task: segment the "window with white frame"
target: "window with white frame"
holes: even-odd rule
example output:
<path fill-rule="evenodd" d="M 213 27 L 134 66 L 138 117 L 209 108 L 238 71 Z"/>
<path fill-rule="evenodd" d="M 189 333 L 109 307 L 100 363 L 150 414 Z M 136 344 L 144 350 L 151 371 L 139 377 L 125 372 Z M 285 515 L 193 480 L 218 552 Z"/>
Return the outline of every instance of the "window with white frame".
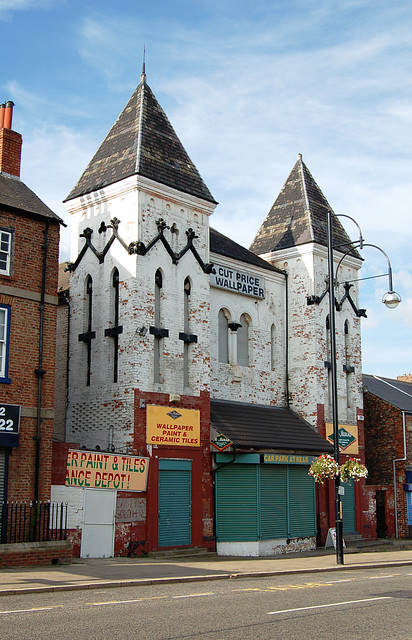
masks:
<path fill-rule="evenodd" d="M 8 373 L 9 340 L 10 309 L 9 306 L 0 305 L 0 382 L 9 382 Z"/>
<path fill-rule="evenodd" d="M 0 274 L 6 275 L 10 275 L 11 271 L 11 264 L 12 242 L 12 233 L 6 230 L 0 229 Z"/>

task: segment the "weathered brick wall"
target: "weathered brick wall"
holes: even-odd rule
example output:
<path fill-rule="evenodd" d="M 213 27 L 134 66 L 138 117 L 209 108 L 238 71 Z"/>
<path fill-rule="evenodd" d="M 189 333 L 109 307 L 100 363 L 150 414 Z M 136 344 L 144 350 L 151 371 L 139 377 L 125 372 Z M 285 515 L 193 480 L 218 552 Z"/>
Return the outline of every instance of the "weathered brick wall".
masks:
<path fill-rule="evenodd" d="M 68 341 L 69 311 L 69 306 L 66 302 L 65 297 L 59 293 L 59 301 L 57 309 L 56 326 L 56 354 L 55 381 L 53 438 L 58 441 L 64 441 L 65 437 L 66 405 L 67 407 L 67 389 L 68 367 L 67 357 Z"/>
<path fill-rule="evenodd" d="M 61 563 L 70 563 L 73 558 L 73 547 L 70 541 L 60 541 L 56 542 L 30 543 L 5 544 L 0 546 L 0 567 L 23 566 L 21 567 L 34 566 L 42 566 Z"/>
<path fill-rule="evenodd" d="M 19 177 L 20 175 L 21 156 L 22 138 L 21 134 L 7 128 L 0 128 L 0 171 Z"/>
<path fill-rule="evenodd" d="M 261 279 L 265 282 L 265 297 L 261 299 L 218 288 L 211 287 L 210 294 L 211 305 L 210 315 L 211 397 L 236 401 L 285 406 L 286 402 L 285 332 L 285 278 L 281 275 L 249 264 L 236 262 L 222 256 L 211 254 L 212 261 L 229 269 L 233 269 Z M 246 314 L 250 319 L 249 332 L 249 366 L 242 366 L 219 362 L 218 350 L 219 346 L 218 314 L 222 308 L 230 316 L 230 322 L 238 323 L 242 314 Z M 275 362 L 272 364 L 272 324 L 275 331 L 274 342 Z M 235 346 L 238 334 L 233 334 Z"/>
<path fill-rule="evenodd" d="M 398 532 L 399 537 L 408 537 L 406 497 L 403 486 L 406 482 L 405 466 L 412 464 L 411 452 L 412 448 L 412 433 L 406 429 L 406 448 L 407 460 L 401 460 L 404 456 L 403 416 L 399 409 L 366 391 L 364 395 L 366 456 L 366 465 L 369 471 L 367 482 L 369 491 L 385 491 L 385 511 L 389 537 L 394 536 L 396 531 L 395 518 L 393 460 L 400 460 L 395 463 L 396 474 Z"/>
<path fill-rule="evenodd" d="M 209 389 L 210 364 L 209 347 L 209 276 L 204 273 L 192 253 L 188 251 L 175 265 L 161 242 L 157 242 L 145 256 L 130 255 L 117 239 L 101 264 L 90 248 L 70 279 L 71 328 L 70 347 L 70 400 L 68 414 L 68 439 L 79 441 L 88 448 L 107 449 L 110 429 L 113 425 L 115 448 L 130 451 L 133 437 L 133 389 L 138 388 L 154 392 L 181 394 L 192 393 L 196 396 Z M 78 237 L 86 227 L 93 228 L 92 241 L 97 250 L 102 251 L 111 236 L 111 230 L 98 234 L 101 223 L 108 225 L 114 216 L 120 219 L 119 234 L 126 244 L 139 240 L 147 246 L 158 233 L 157 220 L 163 218 L 169 228 L 163 232 L 173 251 L 180 252 L 187 244 L 186 231 L 191 227 L 197 235 L 193 242 L 203 261 L 208 263 L 208 215 L 212 207 L 201 201 L 158 185 L 137 192 L 135 180 L 129 179 L 102 191 L 93 203 L 68 203 L 73 213 L 73 227 L 79 226 L 73 242 L 79 252 L 85 240 Z M 163 278 L 161 293 L 161 325 L 169 331 L 169 337 L 162 339 L 160 361 L 161 383 L 154 383 L 154 337 L 148 330 L 154 323 L 155 272 L 161 270 Z M 113 384 L 113 340 L 105 335 L 105 329 L 113 327 L 112 290 L 111 282 L 114 267 L 118 268 L 120 281 L 119 294 L 120 299 L 119 322 L 124 331 L 119 335 L 119 365 L 118 382 Z M 191 344 L 189 352 L 189 390 L 183 386 L 183 341 L 179 339 L 179 332 L 184 332 L 184 281 L 188 276 L 192 284 L 190 299 L 190 332 L 197 335 L 197 343 Z M 87 330 L 85 281 L 89 274 L 93 280 L 93 328 L 97 335 L 92 341 L 91 384 L 86 387 L 86 345 L 78 341 L 78 336 Z M 148 332 L 142 337 L 135 330 L 144 326 Z"/>
<path fill-rule="evenodd" d="M 14 231 L 13 254 L 13 268 L 10 276 L 0 276 L 0 303 L 11 306 L 10 323 L 9 375 L 11 384 L 0 384 L 0 402 L 21 405 L 21 417 L 19 446 L 12 451 L 9 468 L 8 499 L 17 500 L 33 499 L 35 476 L 35 438 L 37 434 L 37 416 L 38 378 L 35 372 L 39 365 L 40 327 L 40 297 L 42 277 L 45 221 L 3 210 L 0 214 L 0 226 Z M 48 499 L 50 495 L 52 433 L 54 400 L 54 386 L 57 286 L 59 226 L 56 222 L 49 226 L 46 273 L 46 296 L 44 314 L 42 367 L 45 372 L 41 385 L 42 397 L 42 407 L 40 431 L 40 464 L 39 499 Z"/>
<path fill-rule="evenodd" d="M 317 404 L 323 405 L 325 421 L 332 422 L 331 407 L 328 389 L 328 369 L 324 363 L 330 360 L 327 347 L 326 319 L 329 314 L 329 299 L 327 294 L 319 305 L 307 305 L 307 297 L 313 295 L 321 296 L 325 290 L 327 274 L 327 262 L 326 249 L 308 244 L 277 252 L 265 257 L 271 262 L 288 273 L 289 321 L 289 385 L 291 408 L 319 429 Z M 361 353 L 360 320 L 355 314 L 348 300 L 343 302 L 342 311 L 336 311 L 336 340 L 338 403 L 339 422 L 343 424 L 356 424 L 358 414 L 362 409 L 361 376 Z M 359 262 L 346 258 L 339 270 L 339 282 L 356 280 Z M 349 332 L 347 340 L 349 348 L 349 363 L 355 370 L 348 378 L 342 366 L 346 364 L 344 323 L 348 322 Z M 353 287 L 350 292 L 355 305 L 359 306 L 358 287 Z M 339 301 L 345 293 L 343 287 L 339 286 L 336 291 L 336 297 Z"/>
<path fill-rule="evenodd" d="M 393 485 L 393 471 L 392 460 L 403 457 L 403 434 L 402 413 L 395 407 L 368 392 L 364 392 L 365 431 L 366 443 L 366 461 L 368 472 L 367 485 Z"/>

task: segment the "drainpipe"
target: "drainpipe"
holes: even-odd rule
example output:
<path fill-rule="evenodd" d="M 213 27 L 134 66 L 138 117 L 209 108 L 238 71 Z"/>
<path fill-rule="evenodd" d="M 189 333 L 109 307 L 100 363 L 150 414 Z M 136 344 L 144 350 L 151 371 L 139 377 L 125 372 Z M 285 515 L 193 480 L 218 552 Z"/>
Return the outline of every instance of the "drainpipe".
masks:
<path fill-rule="evenodd" d="M 38 502 L 39 496 L 40 457 L 41 429 L 42 388 L 42 380 L 46 372 L 43 368 L 43 353 L 44 331 L 45 301 L 46 279 L 47 260 L 48 238 L 48 233 L 50 224 L 50 220 L 46 220 L 46 224 L 44 233 L 43 256 L 42 279 L 41 291 L 40 310 L 39 343 L 39 352 L 38 367 L 35 371 L 38 381 L 37 410 L 37 427 L 35 441 L 35 475 L 34 502 Z"/>
<path fill-rule="evenodd" d="M 69 401 L 69 387 L 70 365 L 70 341 L 71 319 L 71 313 L 70 296 L 68 292 L 63 292 L 62 299 L 68 310 L 67 327 L 67 335 L 66 358 L 66 384 L 65 405 L 64 428 L 64 441 L 66 441 L 67 429 L 67 417 Z"/>
<path fill-rule="evenodd" d="M 396 470 L 396 462 L 405 461 L 407 460 L 406 441 L 406 422 L 405 413 L 406 412 L 402 411 L 403 433 L 403 440 L 404 456 L 403 458 L 395 459 L 393 461 L 393 474 L 394 492 L 395 514 L 395 536 L 398 540 L 399 535 L 398 534 L 398 504 L 397 493 Z"/>

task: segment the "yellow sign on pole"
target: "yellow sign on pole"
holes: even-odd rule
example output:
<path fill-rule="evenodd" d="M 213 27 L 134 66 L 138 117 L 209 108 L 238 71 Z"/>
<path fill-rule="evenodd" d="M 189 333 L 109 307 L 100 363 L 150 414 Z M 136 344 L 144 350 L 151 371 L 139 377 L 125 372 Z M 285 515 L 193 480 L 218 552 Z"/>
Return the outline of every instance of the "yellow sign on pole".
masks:
<path fill-rule="evenodd" d="M 85 488 L 110 489 L 128 491 L 137 491 L 141 492 L 146 490 L 149 459 L 141 457 L 122 455 L 116 455 L 97 452 L 69 450 L 68 453 L 65 485 Z"/>
<path fill-rule="evenodd" d="M 147 405 L 147 443 L 154 445 L 181 446 L 186 447 L 200 447 L 200 410 L 183 409 L 174 407 L 165 407 L 154 405 Z"/>
<path fill-rule="evenodd" d="M 341 452 L 347 454 L 359 454 L 358 429 L 357 425 L 353 425 L 339 424 L 338 427 L 339 447 Z M 333 428 L 333 423 L 325 423 L 326 433 L 326 437 L 329 442 L 333 443 L 334 439 Z"/>

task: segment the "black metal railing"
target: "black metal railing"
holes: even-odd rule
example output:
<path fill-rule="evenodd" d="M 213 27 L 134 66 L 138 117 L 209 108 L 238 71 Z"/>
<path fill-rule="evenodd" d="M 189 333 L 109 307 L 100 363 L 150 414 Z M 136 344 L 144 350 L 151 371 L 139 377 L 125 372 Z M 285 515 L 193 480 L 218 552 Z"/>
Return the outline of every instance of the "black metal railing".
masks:
<path fill-rule="evenodd" d="M 67 503 L 35 502 L 0 502 L 0 544 L 28 542 L 37 542 L 61 540 L 66 540 L 67 524 Z"/>

